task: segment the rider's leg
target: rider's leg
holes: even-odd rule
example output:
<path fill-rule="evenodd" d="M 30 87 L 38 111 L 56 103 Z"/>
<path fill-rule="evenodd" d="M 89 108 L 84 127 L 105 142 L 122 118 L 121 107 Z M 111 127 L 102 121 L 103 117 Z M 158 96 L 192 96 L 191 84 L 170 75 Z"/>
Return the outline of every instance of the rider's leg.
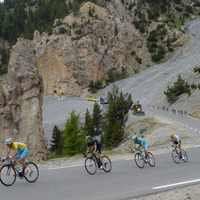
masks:
<path fill-rule="evenodd" d="M 146 142 L 142 145 L 144 145 L 144 151 L 148 158 L 149 160 L 150 158 L 150 156 L 148 152 L 147 151 L 147 143 Z"/>
<path fill-rule="evenodd" d="M 181 145 L 179 145 L 179 150 L 181 153 L 181 155 L 183 155 L 183 151 L 182 150 Z"/>
<path fill-rule="evenodd" d="M 148 152 L 146 151 L 148 150 L 144 150 L 145 153 L 150 160 L 150 156 Z"/>
<path fill-rule="evenodd" d="M 101 163 L 103 163 L 103 161 L 102 157 L 100 153 L 98 153 L 98 157 L 99 157 Z"/>
<path fill-rule="evenodd" d="M 25 148 L 19 157 L 18 160 L 20 163 L 21 164 L 22 164 L 24 168 L 27 168 L 27 166 L 24 161 L 29 152 L 28 148 L 26 148 L 26 150 Z"/>

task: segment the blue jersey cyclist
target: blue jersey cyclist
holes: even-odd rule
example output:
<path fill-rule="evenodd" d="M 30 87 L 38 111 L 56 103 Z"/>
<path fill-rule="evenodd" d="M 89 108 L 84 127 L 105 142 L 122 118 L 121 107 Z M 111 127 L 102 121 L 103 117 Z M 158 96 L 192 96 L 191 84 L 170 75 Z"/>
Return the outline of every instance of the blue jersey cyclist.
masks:
<path fill-rule="evenodd" d="M 90 150 L 91 145 L 93 147 L 93 151 L 94 153 L 98 153 L 98 156 L 100 160 L 101 164 L 100 168 L 98 169 L 103 169 L 103 160 L 101 155 L 102 145 L 101 141 L 94 139 L 93 140 L 91 136 L 86 136 L 87 145 L 87 149 L 86 153 L 88 153 Z"/>
<path fill-rule="evenodd" d="M 148 158 L 149 163 L 151 163 L 151 159 L 149 153 L 147 151 L 147 145 L 146 141 L 141 138 L 138 138 L 136 135 L 132 137 L 133 142 L 134 140 L 134 145 L 133 150 L 134 148 L 133 153 L 135 150 L 136 144 L 138 144 L 140 148 L 140 149 L 144 149 L 144 151 L 146 155 Z"/>
<path fill-rule="evenodd" d="M 13 139 L 11 138 L 7 138 L 9 139 L 6 139 L 5 143 L 8 147 L 8 152 L 6 156 L 6 158 L 8 157 L 11 150 L 14 150 L 13 159 L 18 159 L 19 163 L 23 165 L 24 168 L 27 168 L 27 172 L 26 175 L 29 175 L 31 173 L 31 169 L 26 165 L 24 161 L 29 152 L 28 148 L 27 147 L 24 143 L 18 142 L 13 142 Z M 13 165 L 14 164 L 17 169 L 18 167 L 16 161 L 13 161 Z"/>

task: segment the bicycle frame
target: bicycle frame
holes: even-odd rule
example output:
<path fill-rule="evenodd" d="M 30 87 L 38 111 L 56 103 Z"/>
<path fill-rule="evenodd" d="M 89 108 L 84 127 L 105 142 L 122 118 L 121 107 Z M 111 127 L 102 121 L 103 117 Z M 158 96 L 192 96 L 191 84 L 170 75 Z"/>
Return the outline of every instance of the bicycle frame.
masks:
<path fill-rule="evenodd" d="M 97 163 L 98 167 L 101 165 L 100 160 L 96 155 L 94 152 L 87 152 L 91 154 L 90 155 L 89 157 L 90 157 L 94 158 Z M 88 157 L 89 156 L 87 156 L 87 157 Z"/>
<path fill-rule="evenodd" d="M 173 145 L 175 151 L 179 156 L 180 158 L 181 156 L 181 151 L 180 151 L 178 146 L 177 145 Z"/>
<path fill-rule="evenodd" d="M 146 165 L 147 162 L 147 156 L 144 151 L 143 151 L 139 149 L 135 149 L 137 152 L 138 153 L 140 154 L 145 162 Z M 144 154 L 145 154 L 145 155 L 144 156 Z"/>

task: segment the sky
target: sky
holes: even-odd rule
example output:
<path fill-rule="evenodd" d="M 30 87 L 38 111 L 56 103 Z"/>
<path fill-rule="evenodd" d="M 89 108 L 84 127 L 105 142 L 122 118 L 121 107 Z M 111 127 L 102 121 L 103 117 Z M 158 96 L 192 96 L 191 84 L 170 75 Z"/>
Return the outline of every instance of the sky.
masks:
<path fill-rule="evenodd" d="M 0 0 L 0 2 L 3 2 L 5 0 Z"/>

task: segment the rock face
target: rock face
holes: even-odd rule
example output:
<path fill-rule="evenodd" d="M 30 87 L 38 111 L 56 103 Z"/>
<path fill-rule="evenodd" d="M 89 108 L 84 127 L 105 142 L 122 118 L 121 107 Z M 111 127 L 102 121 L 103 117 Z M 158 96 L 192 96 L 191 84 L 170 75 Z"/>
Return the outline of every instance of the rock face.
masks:
<path fill-rule="evenodd" d="M 62 20 L 55 20 L 53 31 L 50 35 L 46 33 L 41 34 L 37 31 L 35 32 L 33 42 L 34 42 L 39 71 L 43 78 L 44 90 L 44 95 L 63 96 L 81 96 L 85 90 L 89 86 L 90 82 L 102 81 L 104 83 L 108 80 L 109 74 L 116 75 L 121 78 L 125 77 L 141 71 L 152 65 L 151 56 L 147 48 L 147 35 L 143 34 L 143 35 L 132 25 L 133 16 L 128 13 L 121 2 L 121 0 L 112 0 L 103 7 L 94 4 L 90 2 L 85 3 L 76 14 L 72 13 L 67 16 Z M 176 35 L 177 38 L 181 38 L 181 32 L 174 33 L 172 29 L 170 31 L 171 36 Z M 153 22 L 149 28 L 149 32 L 156 27 L 158 23 Z M 176 46 L 177 48 L 183 44 L 185 40 L 181 44 L 177 43 Z"/>
<path fill-rule="evenodd" d="M 2 155 L 5 155 L 7 148 L 5 144 L 5 138 L 12 137 L 16 141 L 24 142 L 28 147 L 30 151 L 29 156 L 33 160 L 40 159 L 46 157 L 47 149 L 47 140 L 45 139 L 44 132 L 42 126 L 42 113 L 43 87 L 42 78 L 38 71 L 37 64 L 37 60 L 35 55 L 34 46 L 33 42 L 28 40 L 22 39 L 18 39 L 17 43 L 12 49 L 8 69 L 8 81 L 6 86 L 0 88 L 0 132 L 1 136 L 0 149 Z"/>

